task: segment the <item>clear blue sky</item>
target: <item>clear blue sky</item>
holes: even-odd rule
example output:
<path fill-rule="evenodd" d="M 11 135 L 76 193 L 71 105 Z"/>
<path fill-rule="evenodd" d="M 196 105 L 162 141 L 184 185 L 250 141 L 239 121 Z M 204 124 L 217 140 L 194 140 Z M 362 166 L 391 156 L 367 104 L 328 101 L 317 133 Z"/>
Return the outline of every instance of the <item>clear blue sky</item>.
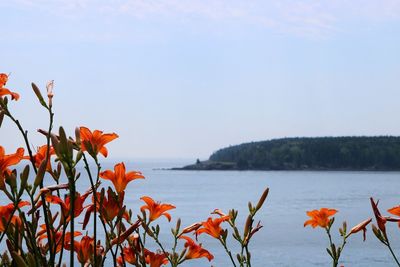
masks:
<path fill-rule="evenodd" d="M 281 1 L 219 0 L 124 0 L 111 1 L 81 0 L 9 0 L 0 2 L 2 21 L 0 72 L 12 72 L 8 86 L 21 94 L 21 99 L 11 107 L 33 135 L 37 126 L 46 127 L 45 113 L 36 103 L 29 83 L 33 81 L 43 88 L 48 80 L 55 80 L 54 99 L 57 125 L 62 123 L 71 135 L 75 126 L 84 125 L 90 128 L 119 133 L 120 138 L 109 145 L 110 157 L 143 158 L 206 158 L 218 148 L 245 142 L 292 136 L 385 135 L 400 135 L 400 0 Z M 20 142 L 7 121 L 0 130 L 0 144 L 11 152 Z M 43 140 L 33 136 L 32 143 L 41 145 Z"/>

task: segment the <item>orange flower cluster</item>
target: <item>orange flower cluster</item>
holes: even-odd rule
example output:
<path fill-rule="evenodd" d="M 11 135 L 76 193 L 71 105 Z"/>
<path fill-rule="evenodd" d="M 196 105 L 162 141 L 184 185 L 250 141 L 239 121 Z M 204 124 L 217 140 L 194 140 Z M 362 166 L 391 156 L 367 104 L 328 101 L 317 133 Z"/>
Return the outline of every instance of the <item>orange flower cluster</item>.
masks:
<path fill-rule="evenodd" d="M 107 198 L 104 194 L 104 190 L 102 193 L 97 193 L 97 197 L 98 201 L 97 205 L 95 205 L 94 197 L 91 198 L 93 203 L 87 206 L 85 217 L 83 224 L 83 229 L 85 229 L 89 221 L 91 213 L 93 213 L 95 209 L 99 212 L 101 217 L 105 222 L 109 222 L 113 221 L 122 210 L 123 209 L 122 205 L 124 200 L 124 192 L 118 195 L 113 192 L 111 188 L 108 188 L 107 193 Z M 122 216 L 124 218 L 129 222 L 129 214 L 125 211 Z M 102 201 L 101 206 L 99 202 L 100 198 Z"/>
<path fill-rule="evenodd" d="M 196 231 L 196 235 L 201 235 L 199 234 L 205 233 L 215 238 L 219 239 L 221 236 L 223 230 L 220 226 L 222 222 L 228 221 L 231 217 L 228 215 L 213 219 L 211 217 L 207 219 L 207 221 L 201 223 L 201 228 L 197 229 Z"/>
<path fill-rule="evenodd" d="M 46 160 L 47 153 L 49 150 L 49 159 L 50 157 L 51 155 L 55 155 L 55 151 L 53 147 L 49 147 L 46 145 L 44 145 L 39 147 L 36 154 L 34 155 L 33 156 L 33 160 L 36 167 L 39 168 L 43 161 Z M 52 171 L 51 162 L 52 161 L 48 160 L 46 167 L 46 171 L 47 171 L 51 173 Z M 24 159 L 30 159 L 30 157 L 29 156 L 25 156 Z"/>
<path fill-rule="evenodd" d="M 47 195 L 45 198 L 47 202 L 60 205 L 63 217 L 64 219 L 65 217 L 68 222 L 70 220 L 71 200 L 71 196 L 69 196 L 69 195 L 65 197 L 65 200 L 63 200 L 57 196 L 51 195 Z M 87 193 L 81 196 L 78 192 L 75 197 L 74 204 L 74 216 L 77 217 L 83 212 L 84 208 L 83 204 L 89 194 Z"/>
<path fill-rule="evenodd" d="M 6 85 L 6 84 L 8 80 L 8 75 L 4 73 L 0 73 L 0 97 L 7 95 L 10 95 L 13 101 L 14 100 L 18 100 L 20 96 L 16 93 L 14 92 L 12 92 L 8 89 L 3 87 Z"/>
<path fill-rule="evenodd" d="M 144 212 L 147 210 L 149 211 L 149 217 L 150 221 L 153 221 L 157 219 L 161 216 L 165 216 L 168 220 L 169 222 L 171 219 L 171 215 L 165 211 L 167 211 L 175 208 L 176 207 L 170 204 L 163 204 L 159 202 L 155 202 L 151 197 L 145 196 L 141 198 L 146 204 L 141 207 L 141 211 Z"/>
<path fill-rule="evenodd" d="M 0 216 L 1 220 L 0 221 L 0 232 L 4 232 L 6 230 L 6 226 L 5 222 L 11 221 L 9 222 L 16 227 L 21 227 L 22 225 L 21 219 L 17 216 L 16 215 L 12 215 L 12 213 L 15 208 L 14 204 L 10 203 L 10 204 L 4 206 L 0 206 Z M 18 205 L 19 208 L 30 205 L 30 203 L 26 201 L 21 201 Z"/>
<path fill-rule="evenodd" d="M 23 158 L 24 160 L 24 149 L 22 148 L 18 148 L 16 152 L 17 153 L 6 155 L 5 152 L 4 148 L 1 146 L 0 147 L 0 177 L 4 177 L 5 173 L 11 174 L 9 167 L 18 164 Z"/>
<path fill-rule="evenodd" d="M 139 199 L 145 203 L 135 212 L 128 208 L 125 201 L 125 194 L 128 186 L 132 181 L 145 178 L 141 172 L 127 170 L 124 162 L 115 164 L 112 170 L 103 170 L 98 158 L 99 154 L 105 157 L 109 154 L 106 145 L 119 137 L 116 133 L 105 133 L 100 130 L 91 130 L 83 125 L 75 129 L 75 138 L 69 137 L 61 126 L 57 134 L 53 132 L 53 115 L 54 81 L 49 82 L 46 87 L 48 100 L 46 103 L 38 86 L 32 84 L 33 91 L 42 107 L 49 113 L 48 131 L 41 129 L 37 131 L 46 137 L 46 144 L 33 149 L 26 133 L 17 119 L 10 112 L 8 108 L 9 102 L 4 99 L 8 95 L 14 100 L 19 100 L 19 95 L 4 87 L 8 81 L 8 75 L 1 73 L 0 78 L 0 124 L 6 116 L 13 121 L 22 135 L 28 155 L 24 155 L 26 149 L 18 148 L 14 154 L 6 154 L 4 148 L 0 145 L 0 189 L 12 203 L 0 207 L 0 243 L 5 237 L 9 256 L 0 252 L 0 265 L 8 266 L 10 255 L 12 259 L 10 266 L 62 266 L 63 255 L 68 255 L 71 267 L 77 261 L 83 266 L 104 266 L 106 258 L 112 260 L 114 266 L 124 266 L 128 265 L 158 267 L 166 265 L 177 266 L 189 260 L 204 258 L 211 262 L 214 257 L 197 239 L 203 233 L 219 240 L 235 266 L 235 263 L 226 241 L 228 230 L 221 227 L 222 222 L 227 222 L 232 227 L 235 239 L 240 242 L 242 252 L 238 254 L 238 265 L 243 266 L 245 262 L 250 267 L 250 254 L 248 250 L 248 243 L 252 235 L 262 227 L 259 223 L 253 228 L 254 216 L 264 202 L 268 193 L 267 189 L 256 206 L 250 205 L 249 215 L 242 238 L 235 236 L 240 234 L 235 222 L 237 211 L 231 210 L 228 216 L 218 210 L 213 214 L 218 214 L 220 218 L 210 218 L 180 230 L 181 220 L 177 219 L 176 226 L 172 231 L 175 246 L 168 250 L 162 244 L 160 238 L 160 226 L 156 221 L 163 216 L 170 222 L 172 218 L 170 211 L 176 208 L 173 204 L 157 202 L 151 196 L 143 196 Z M 79 192 L 77 183 L 84 180 L 83 184 L 90 184 L 90 189 L 83 193 Z M 26 165 L 22 168 L 10 169 L 25 159 Z M 148 250 L 149 239 L 160 248 Z M 85 229 L 92 220 L 94 226 L 83 235 L 81 231 Z M 101 184 L 107 180 L 113 184 L 107 188 Z M 97 169 L 95 173 L 88 162 L 94 162 Z M 30 206 L 29 212 L 24 213 L 21 209 L 26 206 Z M 195 241 L 191 238 L 189 234 L 197 236 Z M 87 204 L 89 196 L 92 202 Z"/>
<path fill-rule="evenodd" d="M 307 215 L 312 218 L 304 222 L 304 227 L 309 225 L 314 228 L 318 226 L 325 229 L 329 238 L 330 246 L 326 250 L 332 259 L 334 267 L 338 267 L 340 257 L 343 250 L 345 246 L 347 239 L 353 234 L 363 231 L 363 238 L 365 242 L 366 236 L 366 227 L 372 220 L 371 218 L 361 222 L 355 226 L 347 233 L 347 226 L 346 222 L 343 222 L 343 227 L 338 230 L 343 239 L 342 244 L 338 246 L 334 244 L 331 235 L 331 228 L 334 222 L 334 217 L 330 218 L 338 212 L 338 211 L 334 209 L 324 208 L 319 209 L 321 210 L 316 210 L 308 211 Z"/>
<path fill-rule="evenodd" d="M 307 215 L 312 218 L 304 223 L 304 227 L 308 225 L 310 225 L 314 228 L 318 226 L 324 228 L 326 228 L 329 224 L 330 220 L 329 218 L 337 213 L 337 210 L 334 209 L 322 208 L 319 210 L 315 210 L 309 211 L 308 210 Z"/>
<path fill-rule="evenodd" d="M 96 130 L 93 132 L 86 127 L 80 127 L 81 147 L 82 151 L 88 151 L 92 156 L 96 156 L 99 153 L 106 157 L 108 156 L 108 151 L 104 144 L 106 144 L 112 141 L 117 138 L 118 138 L 118 135 L 114 133 L 110 134 L 103 134 L 103 132 L 98 130 Z"/>
<path fill-rule="evenodd" d="M 106 171 L 100 173 L 100 177 L 106 180 L 110 180 L 113 184 L 115 188 L 118 193 L 122 193 L 126 188 L 127 184 L 132 181 L 138 179 L 144 179 L 145 177 L 139 172 L 134 171 L 128 172 L 126 174 L 126 170 L 125 165 L 122 161 L 122 163 L 119 163 L 114 166 L 114 172 L 110 170 L 106 170 Z"/>
<path fill-rule="evenodd" d="M 204 257 L 211 261 L 214 257 L 210 252 L 202 247 L 202 244 L 196 244 L 190 237 L 184 236 L 179 237 L 186 240 L 184 247 L 188 249 L 188 251 L 185 257 L 185 259 L 195 259 Z"/>
<path fill-rule="evenodd" d="M 18 148 L 15 154 L 11 154 L 7 155 L 6 156 L 4 148 L 0 145 L 0 190 L 4 190 L 5 186 L 5 174 L 11 175 L 11 172 L 9 168 L 9 167 L 18 164 L 23 158 L 24 153 L 24 149 L 22 148 Z"/>

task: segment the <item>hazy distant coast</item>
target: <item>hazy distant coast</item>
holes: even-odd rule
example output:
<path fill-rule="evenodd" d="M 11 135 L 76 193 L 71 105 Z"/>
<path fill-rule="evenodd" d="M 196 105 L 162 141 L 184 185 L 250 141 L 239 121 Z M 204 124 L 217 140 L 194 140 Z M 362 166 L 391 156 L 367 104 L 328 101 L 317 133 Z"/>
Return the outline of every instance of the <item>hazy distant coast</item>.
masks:
<path fill-rule="evenodd" d="M 400 171 L 400 137 L 391 136 L 357 137 L 349 136 L 347 137 L 316 137 L 286 138 L 255 142 L 241 144 L 220 149 L 211 155 L 208 160 L 202 161 L 198 160 L 193 164 L 172 169 L 177 170 L 333 170 L 368 171 Z"/>

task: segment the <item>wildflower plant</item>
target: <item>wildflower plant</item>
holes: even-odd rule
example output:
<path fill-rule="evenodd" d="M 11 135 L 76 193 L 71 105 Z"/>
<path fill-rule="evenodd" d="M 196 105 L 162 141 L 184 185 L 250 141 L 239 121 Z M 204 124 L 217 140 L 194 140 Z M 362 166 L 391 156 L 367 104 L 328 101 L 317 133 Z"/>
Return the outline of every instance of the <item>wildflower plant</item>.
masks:
<path fill-rule="evenodd" d="M 254 234 L 262 228 L 260 222 L 254 225 L 256 215 L 261 208 L 268 194 L 268 188 L 255 206 L 249 203 L 249 214 L 241 234 L 236 221 L 238 212 L 232 208 L 227 215 L 218 210 L 213 211 L 217 218 L 210 218 L 181 229 L 181 220 L 177 218 L 175 227 L 171 229 L 173 240 L 173 247 L 168 249 L 159 237 L 161 229 L 157 221 L 163 217 L 171 222 L 174 205 L 156 201 L 150 196 L 141 197 L 143 204 L 136 212 L 124 202 L 126 188 L 132 183 L 145 178 L 141 172 L 127 170 L 123 162 L 115 164 L 114 170 L 102 170 L 101 159 L 109 154 L 107 145 L 119 137 L 116 133 L 107 133 L 82 126 L 76 128 L 71 138 L 62 126 L 56 132 L 54 128 L 53 97 L 53 80 L 47 84 L 47 98 L 43 97 L 41 90 L 33 83 L 32 88 L 40 104 L 48 113 L 49 123 L 46 129 L 37 130 L 44 138 L 44 143 L 36 149 L 32 148 L 28 133 L 20 122 L 13 114 L 12 110 L 20 95 L 5 87 L 8 81 L 8 75 L 3 73 L 0 77 L 0 129 L 4 118 L 13 122 L 21 134 L 24 145 L 13 152 L 7 151 L 0 144 L 0 189 L 10 203 L 0 206 L 0 243 L 5 243 L 7 249 L 0 257 L 0 266 L 62 266 L 67 261 L 71 267 L 77 262 L 84 266 L 103 266 L 112 262 L 113 266 L 125 266 L 129 265 L 158 267 L 164 265 L 177 266 L 194 259 L 203 258 L 212 261 L 215 257 L 197 240 L 200 235 L 206 234 L 219 240 L 227 253 L 233 266 L 251 266 L 251 256 L 249 244 Z M 241 250 L 234 256 L 228 247 L 228 229 L 221 227 L 222 223 L 232 229 L 232 237 L 239 242 Z M 90 180 L 90 187 L 83 192 L 79 192 L 77 185 L 83 179 Z M 114 187 L 103 187 L 102 182 L 108 179 Z M 156 245 L 158 250 L 150 250 L 151 245 Z M 85 229 L 91 223 L 91 232 Z M 83 172 L 79 171 L 79 166 L 83 166 Z M 22 168 L 15 169 L 22 164 Z"/>
<path fill-rule="evenodd" d="M 329 245 L 326 250 L 332 260 L 332 266 L 337 267 L 339 263 L 339 260 L 347 242 L 347 239 L 353 234 L 363 231 L 363 239 L 365 242 L 366 236 L 366 226 L 373 220 L 370 218 L 364 221 L 355 226 L 349 231 L 347 231 L 347 225 L 346 221 L 343 222 L 342 227 L 339 228 L 339 232 L 341 239 L 340 245 L 335 244 L 332 237 L 331 230 L 333 225 L 335 221 L 335 217 L 332 217 L 338 212 L 336 209 L 322 208 L 318 210 L 307 211 L 307 215 L 311 218 L 305 222 L 303 227 L 310 226 L 313 228 L 319 227 L 325 230 L 329 240 Z"/>
<path fill-rule="evenodd" d="M 373 211 L 376 219 L 376 224 L 378 225 L 372 224 L 372 229 L 374 234 L 379 241 L 387 247 L 398 267 L 399 265 L 400 267 L 400 263 L 397 257 L 394 252 L 386 230 L 386 223 L 389 222 L 398 222 L 400 228 L 400 218 L 395 218 L 387 216 L 383 216 L 378 208 L 378 205 L 379 201 L 375 202 L 375 201 L 371 196 L 370 200 L 372 208 Z M 400 216 L 400 206 L 397 206 L 390 209 L 388 209 L 388 212 L 396 216 Z"/>

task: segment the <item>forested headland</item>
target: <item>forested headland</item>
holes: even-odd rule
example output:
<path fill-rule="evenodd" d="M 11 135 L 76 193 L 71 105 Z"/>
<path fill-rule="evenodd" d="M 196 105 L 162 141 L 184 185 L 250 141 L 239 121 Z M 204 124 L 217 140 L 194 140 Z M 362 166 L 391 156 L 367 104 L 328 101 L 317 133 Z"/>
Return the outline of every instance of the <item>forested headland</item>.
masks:
<path fill-rule="evenodd" d="M 186 166 L 180 169 L 209 170 L 384 170 L 400 170 L 400 137 L 390 136 L 377 136 L 375 137 L 312 137 L 286 138 L 240 144 L 223 148 L 215 152 L 205 161 L 201 161 L 197 160 L 196 164 Z"/>

